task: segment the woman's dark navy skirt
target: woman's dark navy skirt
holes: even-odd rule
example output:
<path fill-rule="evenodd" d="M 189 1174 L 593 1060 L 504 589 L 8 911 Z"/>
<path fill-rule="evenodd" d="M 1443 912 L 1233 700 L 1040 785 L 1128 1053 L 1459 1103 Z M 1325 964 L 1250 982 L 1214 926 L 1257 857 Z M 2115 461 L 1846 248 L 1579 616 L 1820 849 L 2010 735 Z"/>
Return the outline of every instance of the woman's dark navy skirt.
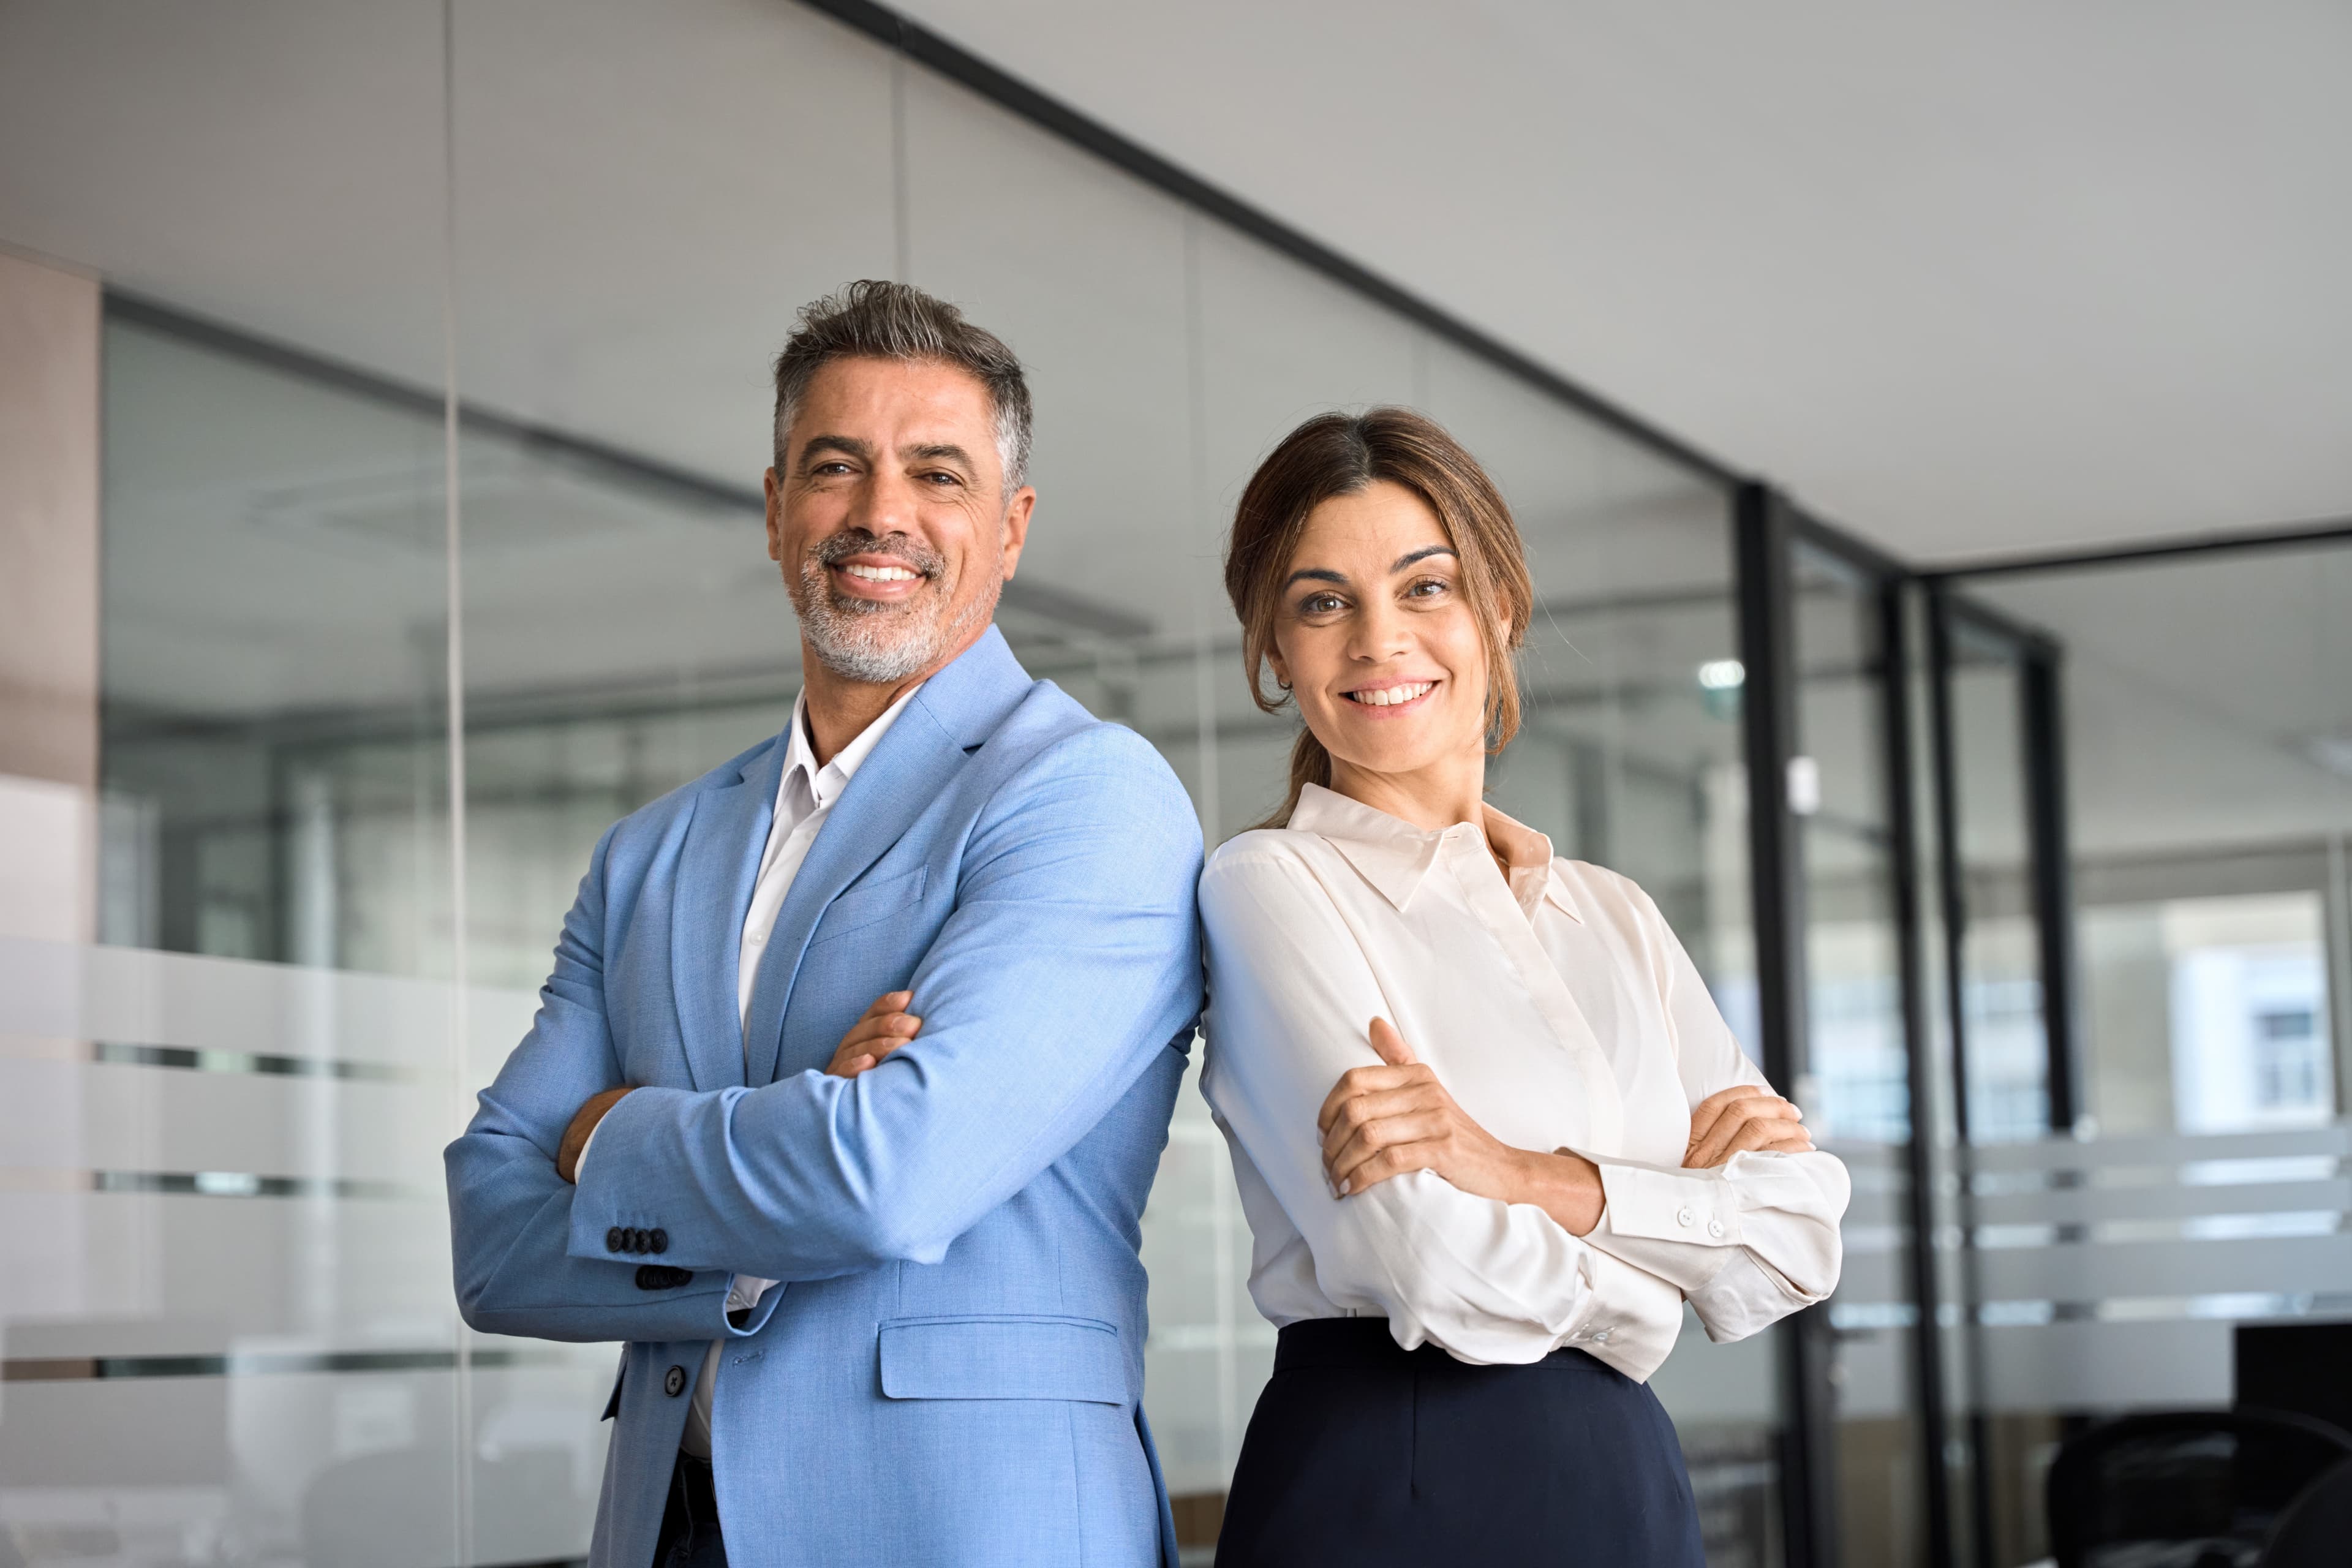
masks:
<path fill-rule="evenodd" d="M 1216 1568 L 1371 1568 L 1386 1564 L 1590 1564 L 1596 1568 L 1705 1568 L 1697 1520 L 1685 1463 L 1671 1423 L 1652 1391 L 1579 1350 L 1561 1350 L 1531 1365 L 1470 1366 L 1429 1343 L 1408 1353 L 1394 1343 L 1385 1319 L 1303 1321 L 1281 1330 L 1274 1370 L 1248 1426 L 1218 1542 Z"/>

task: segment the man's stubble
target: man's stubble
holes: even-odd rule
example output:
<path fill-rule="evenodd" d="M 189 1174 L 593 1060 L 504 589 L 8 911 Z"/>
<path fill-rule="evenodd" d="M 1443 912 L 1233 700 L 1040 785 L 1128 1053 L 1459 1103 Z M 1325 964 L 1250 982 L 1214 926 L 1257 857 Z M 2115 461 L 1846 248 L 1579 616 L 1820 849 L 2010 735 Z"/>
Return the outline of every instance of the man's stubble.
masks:
<path fill-rule="evenodd" d="M 896 685 L 933 666 L 992 616 L 1002 588 L 1002 546 L 991 562 L 980 564 L 995 577 L 986 592 L 961 607 L 952 604 L 958 582 L 947 581 L 947 560 L 906 533 L 878 535 L 854 529 L 824 540 L 806 552 L 797 573 L 787 577 L 788 592 L 811 653 L 830 670 L 845 679 L 874 685 Z M 925 590 L 897 605 L 836 595 L 829 580 L 829 569 L 843 559 L 860 554 L 885 556 L 919 574 Z"/>

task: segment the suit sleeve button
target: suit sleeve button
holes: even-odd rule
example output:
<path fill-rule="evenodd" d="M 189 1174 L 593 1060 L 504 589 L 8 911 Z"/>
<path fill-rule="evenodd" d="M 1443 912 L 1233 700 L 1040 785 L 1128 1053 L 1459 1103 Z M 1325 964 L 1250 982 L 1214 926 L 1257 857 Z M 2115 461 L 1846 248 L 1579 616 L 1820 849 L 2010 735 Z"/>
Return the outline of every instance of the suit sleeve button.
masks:
<path fill-rule="evenodd" d="M 683 1366 L 673 1364 L 667 1372 L 664 1382 L 665 1393 L 672 1398 L 682 1394 L 687 1384 L 687 1373 Z"/>
<path fill-rule="evenodd" d="M 624 1250 L 625 1239 L 623 1230 L 616 1226 L 608 1229 L 605 1239 L 608 1252 L 618 1253 Z"/>
<path fill-rule="evenodd" d="M 649 1239 L 650 1248 L 653 1253 L 658 1255 L 666 1252 L 668 1241 L 665 1229 L 656 1228 L 651 1231 Z"/>
<path fill-rule="evenodd" d="M 642 1254 L 647 1249 L 646 1234 L 642 1228 L 633 1228 L 628 1231 L 629 1249 L 632 1253 Z"/>

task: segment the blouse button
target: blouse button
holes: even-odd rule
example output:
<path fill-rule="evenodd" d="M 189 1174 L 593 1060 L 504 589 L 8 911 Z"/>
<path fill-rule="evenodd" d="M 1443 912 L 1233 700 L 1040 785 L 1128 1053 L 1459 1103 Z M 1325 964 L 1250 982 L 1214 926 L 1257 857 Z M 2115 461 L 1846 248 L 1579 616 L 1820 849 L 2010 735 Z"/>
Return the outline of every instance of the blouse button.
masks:
<path fill-rule="evenodd" d="M 1724 1235 L 1725 1227 L 1719 1219 L 1710 1220 L 1707 1227 L 1709 1235 L 1713 1237 L 1719 1238 Z"/>
<path fill-rule="evenodd" d="M 1684 1206 L 1677 1213 L 1676 1219 L 1678 1226 L 1688 1227 L 1695 1224 L 1695 1216 L 1691 1208 Z"/>

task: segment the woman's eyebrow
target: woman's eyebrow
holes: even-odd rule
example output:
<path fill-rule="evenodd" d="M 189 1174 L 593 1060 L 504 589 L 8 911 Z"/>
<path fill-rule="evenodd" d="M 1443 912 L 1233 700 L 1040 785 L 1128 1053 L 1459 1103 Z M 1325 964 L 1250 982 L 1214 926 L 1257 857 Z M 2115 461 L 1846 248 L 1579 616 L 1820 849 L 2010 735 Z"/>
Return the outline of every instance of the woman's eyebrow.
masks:
<path fill-rule="evenodd" d="M 1451 546 L 1440 543 L 1428 545 L 1409 552 L 1398 559 L 1391 568 L 1392 574 L 1403 571 L 1409 566 L 1424 559 L 1440 554 L 1454 556 L 1458 560 L 1458 554 Z"/>
<path fill-rule="evenodd" d="M 1292 572 L 1285 580 L 1283 585 L 1285 589 L 1303 579 L 1313 580 L 1345 585 L 1348 580 L 1342 574 L 1325 568 L 1304 568 Z"/>

